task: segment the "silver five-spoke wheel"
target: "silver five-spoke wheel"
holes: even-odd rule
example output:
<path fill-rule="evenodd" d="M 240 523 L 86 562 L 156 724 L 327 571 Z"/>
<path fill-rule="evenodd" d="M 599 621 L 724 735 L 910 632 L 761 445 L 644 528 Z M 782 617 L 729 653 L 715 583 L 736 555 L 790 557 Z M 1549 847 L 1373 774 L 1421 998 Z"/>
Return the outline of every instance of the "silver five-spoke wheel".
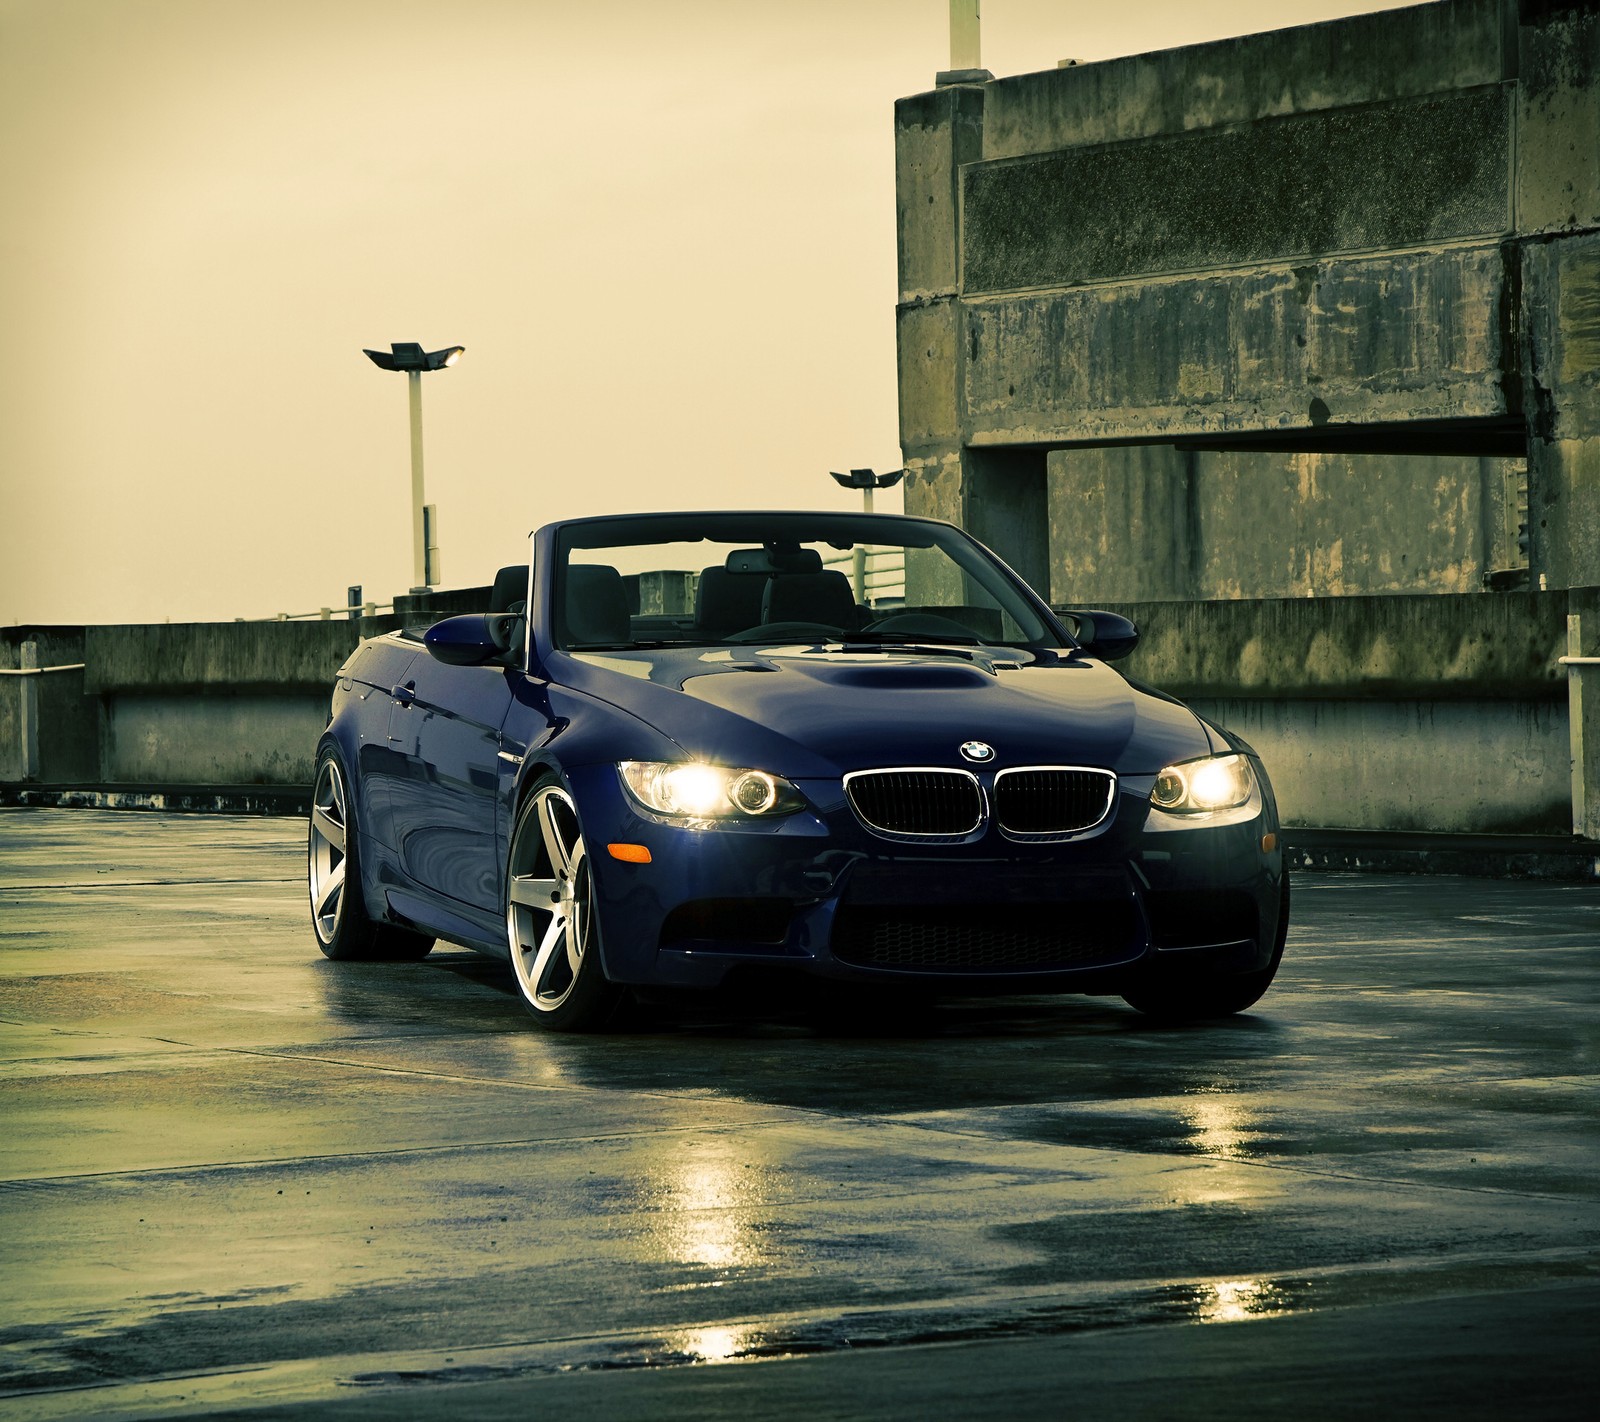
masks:
<path fill-rule="evenodd" d="M 346 873 L 348 861 L 346 848 L 348 824 L 347 797 L 342 775 L 336 762 L 330 758 L 323 760 L 316 780 L 310 817 L 308 851 L 308 876 L 312 915 L 318 939 L 325 947 L 337 940 L 344 909 Z"/>
<path fill-rule="evenodd" d="M 569 792 L 552 776 L 537 786 L 519 815 L 509 857 L 507 885 L 507 915 L 510 958 L 523 999 L 534 1015 L 548 1026 L 563 1030 L 581 1030 L 600 1025 L 611 1013 L 620 994 L 605 978 L 599 959 L 599 935 L 592 875 L 578 814 Z"/>
<path fill-rule="evenodd" d="M 308 831 L 308 887 L 312 920 L 319 948 L 327 958 L 338 960 L 417 960 L 428 954 L 434 940 L 414 927 L 372 920 L 364 901 L 359 860 L 360 838 L 355 820 L 355 803 L 343 761 L 331 745 L 319 753 Z"/>

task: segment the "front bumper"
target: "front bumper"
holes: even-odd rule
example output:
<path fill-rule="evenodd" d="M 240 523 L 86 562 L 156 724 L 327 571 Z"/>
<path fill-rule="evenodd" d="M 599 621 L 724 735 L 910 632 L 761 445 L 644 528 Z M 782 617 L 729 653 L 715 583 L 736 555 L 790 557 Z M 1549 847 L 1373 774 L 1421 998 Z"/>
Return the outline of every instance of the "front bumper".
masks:
<path fill-rule="evenodd" d="M 1156 833 L 1147 830 L 1149 778 L 1124 777 L 1107 825 L 1080 839 L 1044 844 L 1009 841 L 991 824 L 962 844 L 909 844 L 873 835 L 856 819 L 837 780 L 799 783 L 813 808 L 777 819 L 685 828 L 640 811 L 626 795 L 612 765 L 597 765 L 567 772 L 583 821 L 599 903 L 603 961 L 612 979 L 638 985 L 716 987 L 734 971 L 757 966 L 855 982 L 912 982 L 952 991 L 1109 991 L 1169 955 L 1220 974 L 1265 967 L 1277 930 L 1282 857 L 1270 793 L 1251 819 Z M 622 862 L 607 852 L 613 844 L 643 845 L 651 853 L 648 864 Z"/>

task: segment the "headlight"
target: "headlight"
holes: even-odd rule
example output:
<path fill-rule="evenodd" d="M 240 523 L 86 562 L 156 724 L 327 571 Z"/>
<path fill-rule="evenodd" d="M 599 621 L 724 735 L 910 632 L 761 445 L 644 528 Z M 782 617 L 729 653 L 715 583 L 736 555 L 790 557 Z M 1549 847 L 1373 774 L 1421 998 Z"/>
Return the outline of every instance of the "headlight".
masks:
<path fill-rule="evenodd" d="M 1231 809 L 1249 802 L 1255 790 L 1255 780 L 1246 757 L 1235 754 L 1202 758 L 1167 767 L 1157 776 L 1151 795 L 1152 806 L 1171 814 L 1203 814 Z"/>
<path fill-rule="evenodd" d="M 791 813 L 805 804 L 803 794 L 789 781 L 757 769 L 727 769 L 700 762 L 670 763 L 629 761 L 617 764 L 623 783 L 632 798 L 649 811 L 676 818 L 699 819 L 772 816 Z"/>

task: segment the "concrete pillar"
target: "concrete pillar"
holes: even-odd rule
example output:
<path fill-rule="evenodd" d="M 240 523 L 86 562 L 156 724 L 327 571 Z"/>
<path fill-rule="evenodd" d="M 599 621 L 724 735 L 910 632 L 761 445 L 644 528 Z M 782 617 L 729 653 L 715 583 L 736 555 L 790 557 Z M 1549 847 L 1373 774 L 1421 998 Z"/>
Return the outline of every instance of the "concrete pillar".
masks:
<path fill-rule="evenodd" d="M 905 511 L 955 522 L 991 547 L 1044 596 L 1049 592 L 1048 533 L 1045 460 L 1043 451 L 970 448 L 965 386 L 969 341 L 963 307 L 959 186 L 961 164 L 981 159 L 985 91 L 980 85 L 955 85 L 900 101 L 896 106 L 897 210 L 900 303 L 897 309 L 901 446 L 905 466 Z M 911 557 L 907 569 L 907 603 L 961 597 L 960 589 L 934 585 L 928 561 Z"/>
<path fill-rule="evenodd" d="M 972 535 L 991 548 L 1043 597 L 1049 599 L 1051 586 L 1047 456 L 1042 449 L 968 449 L 963 451 L 963 524 Z"/>
<path fill-rule="evenodd" d="M 653 570 L 639 575 L 639 614 L 644 615 L 681 615 L 693 612 L 698 573 L 693 571 Z"/>
<path fill-rule="evenodd" d="M 1044 598 L 1051 597 L 1050 532 L 1046 454 L 1043 450 L 962 448 L 934 449 L 906 462 L 905 509 L 908 514 L 943 519 L 963 528 L 994 551 Z M 942 568 L 945 577 L 953 576 L 946 559 L 918 559 L 914 552 L 907 557 L 907 604 L 965 598 L 957 586 L 939 581 L 932 567 Z"/>
<path fill-rule="evenodd" d="M 1568 700 L 1571 765 L 1572 830 L 1574 834 L 1600 841 L 1600 665 L 1594 659 L 1600 659 L 1600 589 L 1589 589 L 1569 597 L 1567 658 Z"/>
<path fill-rule="evenodd" d="M 1523 401 L 1528 420 L 1530 568 L 1533 586 L 1550 590 L 1600 586 L 1600 234 L 1589 233 L 1545 240 L 1522 248 Z"/>
<path fill-rule="evenodd" d="M 901 444 L 908 475 L 906 489 L 908 510 L 935 512 L 928 504 L 939 505 L 949 517 L 949 497 L 935 488 L 960 472 L 955 460 L 963 444 L 962 382 L 964 371 L 960 303 L 959 167 L 981 156 L 983 89 L 953 86 L 899 101 L 895 116 L 898 272 L 897 334 Z"/>
<path fill-rule="evenodd" d="M 1518 19 L 1516 66 L 1518 110 L 1516 127 L 1515 202 L 1518 232 L 1537 235 L 1600 225 L 1600 126 L 1600 15 L 1592 4 L 1564 4 L 1556 0 L 1517 0 Z"/>
<path fill-rule="evenodd" d="M 21 777 L 25 781 L 39 781 L 41 776 L 40 731 L 40 660 L 38 643 L 34 640 L 25 640 L 19 646 L 19 668 L 25 673 L 17 679 L 21 682 L 20 707 Z"/>
<path fill-rule="evenodd" d="M 1521 244 L 1523 403 L 1529 426 L 1530 559 L 1533 585 L 1556 589 L 1600 585 L 1600 238 L 1591 230 L 1600 225 L 1600 16 L 1595 6 L 1518 0 L 1516 206 L 1518 232 L 1545 239 Z"/>

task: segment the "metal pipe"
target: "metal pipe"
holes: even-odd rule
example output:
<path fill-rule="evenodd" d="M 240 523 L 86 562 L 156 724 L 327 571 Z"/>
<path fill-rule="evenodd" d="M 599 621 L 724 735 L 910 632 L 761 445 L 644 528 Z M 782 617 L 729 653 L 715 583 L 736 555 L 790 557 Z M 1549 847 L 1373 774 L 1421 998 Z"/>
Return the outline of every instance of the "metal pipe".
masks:
<path fill-rule="evenodd" d="M 1571 760 L 1570 791 L 1573 835 L 1584 836 L 1588 827 L 1587 776 L 1585 737 L 1584 679 L 1577 668 L 1583 666 L 1600 664 L 1600 656 L 1582 656 L 1583 632 L 1581 614 L 1570 613 L 1567 617 L 1568 654 L 1557 659 L 1559 663 L 1567 666 L 1569 738 L 1569 747 Z"/>
<path fill-rule="evenodd" d="M 981 29 L 980 0 L 950 0 L 950 66 L 952 71 L 977 70 L 981 68 Z"/>
<path fill-rule="evenodd" d="M 413 569 L 412 592 L 423 592 L 427 591 L 426 574 L 426 551 L 424 521 L 424 485 L 421 398 L 421 370 L 408 371 L 411 467 L 413 552 Z"/>

